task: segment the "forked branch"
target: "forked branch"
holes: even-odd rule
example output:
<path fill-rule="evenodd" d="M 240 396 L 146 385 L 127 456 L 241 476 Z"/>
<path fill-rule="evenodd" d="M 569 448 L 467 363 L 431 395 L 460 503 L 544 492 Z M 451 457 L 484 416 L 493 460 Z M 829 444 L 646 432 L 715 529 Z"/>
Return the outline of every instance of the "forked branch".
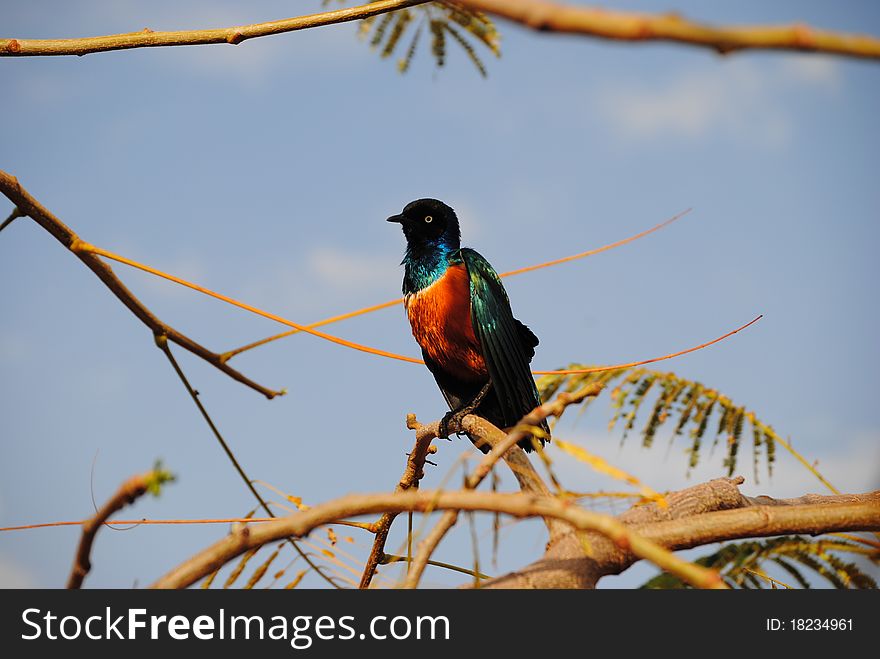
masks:
<path fill-rule="evenodd" d="M 153 314 L 123 283 L 109 266 L 97 255 L 81 247 L 87 245 L 77 234 L 62 222 L 22 187 L 15 177 L 0 170 L 0 190 L 15 206 L 19 214 L 30 217 L 79 258 L 135 316 L 149 328 L 155 336 L 163 336 L 204 360 L 227 375 L 264 395 L 270 399 L 283 393 L 269 389 L 255 382 L 227 364 L 218 353 L 213 352 L 165 323 Z"/>

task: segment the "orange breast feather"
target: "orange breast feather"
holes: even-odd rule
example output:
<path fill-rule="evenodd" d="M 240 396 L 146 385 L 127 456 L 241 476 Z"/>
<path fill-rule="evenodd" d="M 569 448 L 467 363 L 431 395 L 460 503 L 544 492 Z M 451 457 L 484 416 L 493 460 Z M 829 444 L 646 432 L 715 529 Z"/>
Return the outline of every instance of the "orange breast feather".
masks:
<path fill-rule="evenodd" d="M 464 265 L 451 265 L 445 274 L 428 287 L 406 297 L 405 303 L 414 338 L 433 361 L 446 371 L 459 378 L 476 380 L 485 379 L 487 371 L 480 347 L 473 330 L 470 312 L 470 291 L 467 271 Z"/>

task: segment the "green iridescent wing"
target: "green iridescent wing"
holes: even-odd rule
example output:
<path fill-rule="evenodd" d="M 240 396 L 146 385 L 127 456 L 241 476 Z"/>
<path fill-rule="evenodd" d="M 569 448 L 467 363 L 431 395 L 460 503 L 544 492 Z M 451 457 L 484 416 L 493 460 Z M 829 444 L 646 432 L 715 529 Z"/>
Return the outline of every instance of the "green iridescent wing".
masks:
<path fill-rule="evenodd" d="M 541 402 L 529 366 L 539 339 L 525 326 L 514 318 L 506 292 L 498 275 L 489 263 L 478 252 L 464 247 L 459 252 L 469 274 L 471 302 L 471 318 L 475 334 L 481 346 L 483 354 L 504 420 L 504 426 L 512 426 Z"/>

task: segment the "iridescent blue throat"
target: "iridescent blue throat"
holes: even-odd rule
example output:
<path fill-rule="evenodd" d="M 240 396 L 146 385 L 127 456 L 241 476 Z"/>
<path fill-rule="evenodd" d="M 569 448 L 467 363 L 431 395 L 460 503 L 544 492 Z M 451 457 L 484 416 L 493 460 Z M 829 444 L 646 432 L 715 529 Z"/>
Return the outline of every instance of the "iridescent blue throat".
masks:
<path fill-rule="evenodd" d="M 408 295 L 421 290 L 429 286 L 443 276 L 450 264 L 460 261 L 457 254 L 460 247 L 458 242 L 445 235 L 435 242 L 423 243 L 415 245 L 409 243 L 402 263 L 405 267 L 405 273 L 403 283 L 403 294 Z"/>

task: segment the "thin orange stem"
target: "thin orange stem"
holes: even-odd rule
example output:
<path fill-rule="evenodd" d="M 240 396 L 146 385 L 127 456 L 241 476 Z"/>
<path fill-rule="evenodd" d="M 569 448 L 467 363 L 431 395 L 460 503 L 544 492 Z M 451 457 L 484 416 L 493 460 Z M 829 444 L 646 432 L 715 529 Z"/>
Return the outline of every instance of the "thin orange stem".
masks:
<path fill-rule="evenodd" d="M 105 521 L 105 525 L 154 525 L 199 524 L 236 523 L 260 523 L 277 521 L 277 518 L 233 518 L 158 520 L 143 519 L 133 520 L 119 520 L 113 519 Z M 0 532 L 69 526 L 80 526 L 89 520 L 82 520 L 78 521 L 65 521 L 5 527 L 0 527 Z"/>
<path fill-rule="evenodd" d="M 361 315 L 398 305 L 403 302 L 403 298 L 398 298 L 386 302 L 339 315 L 310 324 L 305 327 L 312 329 L 327 325 Z M 266 344 L 279 339 L 299 333 L 300 329 L 293 329 L 277 334 L 224 353 L 219 356 L 224 363 L 233 357 L 246 351 Z"/>
<path fill-rule="evenodd" d="M 657 362 L 669 359 L 697 351 L 717 343 L 747 328 L 762 318 L 763 313 L 746 324 L 713 340 L 691 348 L 659 357 L 651 359 L 623 364 L 582 369 L 555 370 L 553 371 L 532 371 L 533 374 L 540 375 L 559 375 L 582 374 L 629 368 Z"/>
<path fill-rule="evenodd" d="M 86 251 L 113 260 L 171 281 L 250 312 L 337 344 L 371 354 L 411 363 L 424 364 L 422 360 L 386 351 L 346 340 L 291 321 L 282 317 L 234 299 L 183 279 L 121 256 L 109 251 L 81 241 L 76 241 L 69 247 L 73 251 Z M 716 339 L 698 346 L 664 356 L 636 362 L 583 369 L 532 371 L 534 375 L 557 375 L 580 374 L 628 368 L 656 362 L 691 353 L 719 342 L 743 330 L 758 321 L 763 316 L 760 315 L 748 323 Z"/>
<path fill-rule="evenodd" d="M 501 277 L 508 277 L 588 257 L 625 245 L 666 227 L 690 212 L 689 208 L 662 222 L 644 231 L 621 240 L 606 245 L 573 255 L 535 265 L 520 268 L 500 274 Z M 306 326 L 312 329 L 380 310 L 401 304 L 403 297 L 392 300 L 335 316 L 313 323 Z M 300 332 L 300 329 L 293 329 L 260 340 L 221 354 L 221 360 L 225 362 L 237 355 L 249 350 Z"/>
<path fill-rule="evenodd" d="M 525 267 L 502 273 L 500 277 L 509 277 L 544 268 L 588 257 L 622 246 L 646 236 L 667 226 L 689 213 L 693 209 L 689 208 L 674 216 L 650 228 L 632 236 L 604 246 L 573 255 L 535 265 Z"/>
<path fill-rule="evenodd" d="M 84 251 L 99 255 L 160 277 L 210 296 L 242 309 L 334 343 L 360 351 L 402 361 L 419 364 L 424 364 L 422 360 L 393 353 L 353 342 L 307 327 L 222 294 L 140 263 L 101 248 L 80 241 L 71 246 L 72 251 Z"/>

